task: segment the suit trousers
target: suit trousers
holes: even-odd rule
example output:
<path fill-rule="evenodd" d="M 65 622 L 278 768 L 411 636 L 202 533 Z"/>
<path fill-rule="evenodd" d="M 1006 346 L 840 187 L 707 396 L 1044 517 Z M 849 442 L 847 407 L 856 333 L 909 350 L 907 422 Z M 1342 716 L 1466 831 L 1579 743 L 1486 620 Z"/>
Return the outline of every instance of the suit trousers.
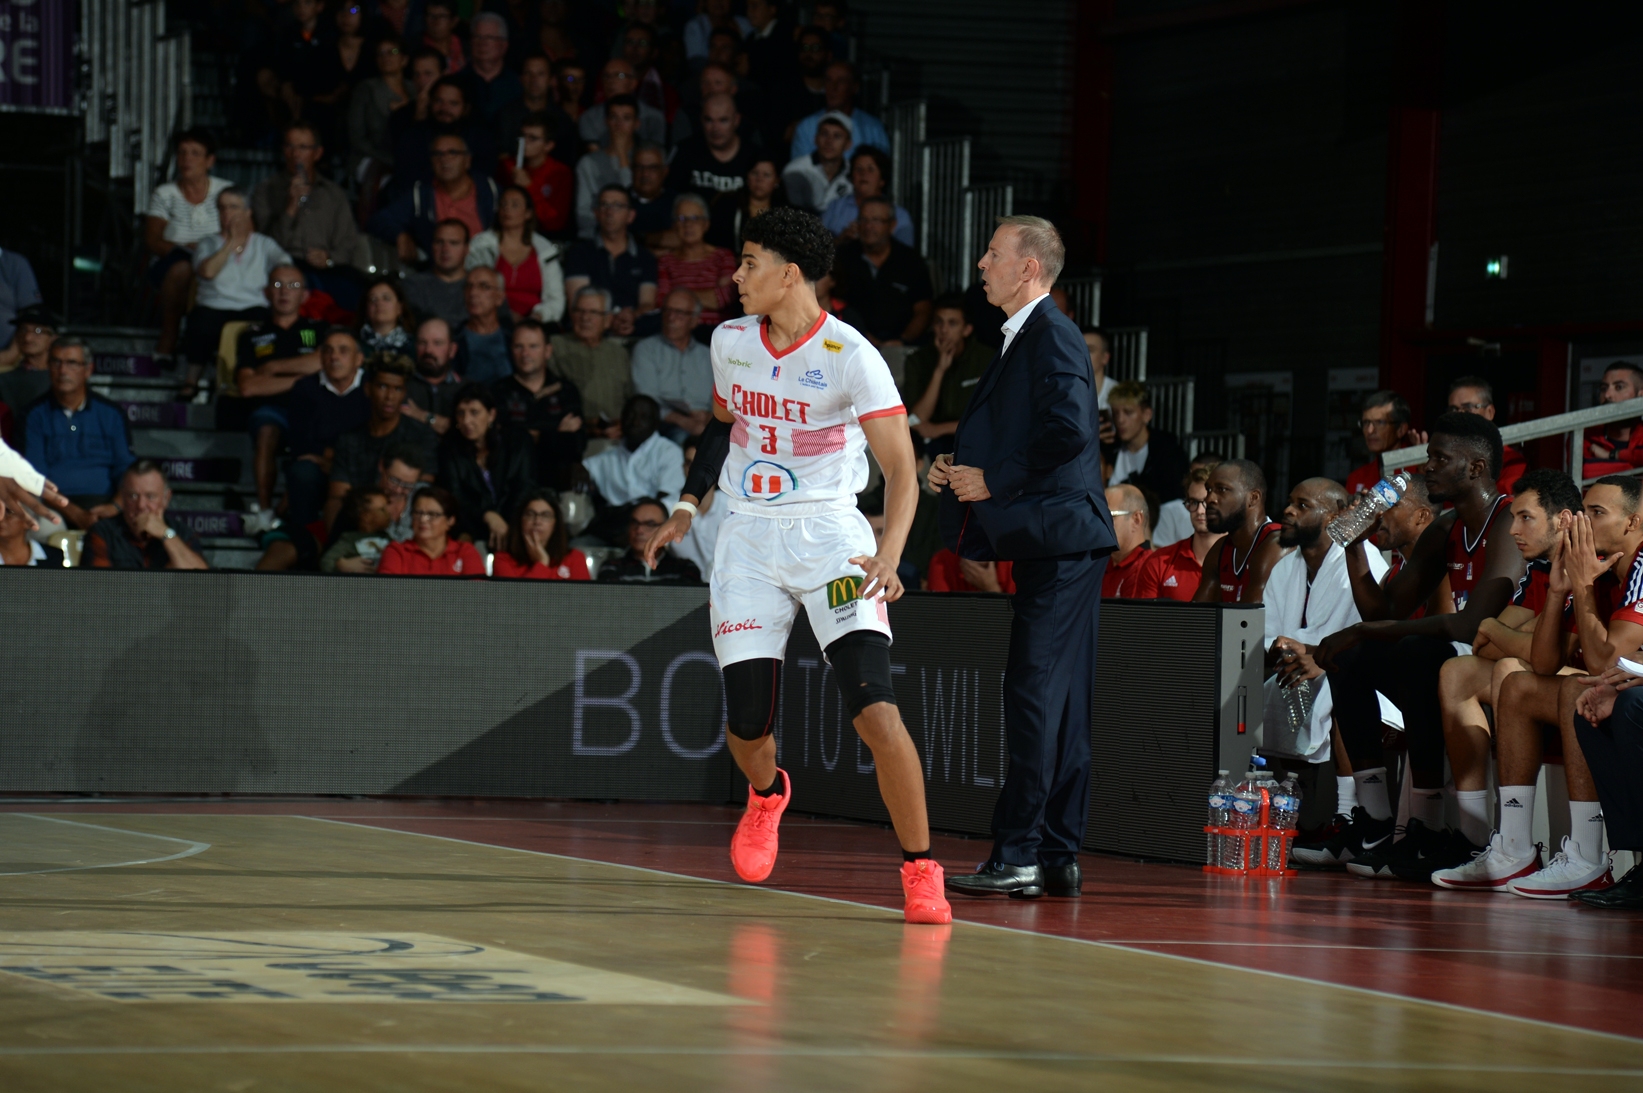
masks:
<path fill-rule="evenodd" d="M 994 861 L 1017 866 L 1061 866 L 1074 862 L 1086 831 L 1090 780 L 1092 713 L 1101 589 L 1108 558 L 1083 553 L 1055 558 L 1014 561 L 1012 571 L 1017 590 L 1012 599 L 1014 613 L 1004 686 L 1004 715 L 1009 767 L 993 815 Z"/>
<path fill-rule="evenodd" d="M 1597 787 L 1610 846 L 1614 850 L 1643 851 L 1643 687 L 1619 692 L 1610 718 L 1596 725 L 1577 715 L 1575 727 L 1581 750 Z"/>

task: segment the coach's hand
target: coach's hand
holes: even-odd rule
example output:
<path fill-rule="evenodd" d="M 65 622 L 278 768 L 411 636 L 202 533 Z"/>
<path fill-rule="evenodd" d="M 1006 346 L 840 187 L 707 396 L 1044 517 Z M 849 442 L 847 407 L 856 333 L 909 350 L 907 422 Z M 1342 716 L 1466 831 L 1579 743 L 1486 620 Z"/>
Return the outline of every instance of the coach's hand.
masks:
<path fill-rule="evenodd" d="M 952 455 L 948 453 L 942 453 L 935 458 L 928 472 L 927 481 L 933 492 L 938 492 L 949 483 L 949 476 L 952 465 Z"/>
<path fill-rule="evenodd" d="M 897 574 L 898 560 L 890 560 L 876 556 L 859 555 L 849 559 L 849 563 L 860 567 L 867 573 L 860 594 L 863 599 L 874 598 L 888 603 L 898 600 L 903 594 L 904 588 Z"/>
<path fill-rule="evenodd" d="M 956 465 L 948 467 L 947 478 L 957 500 L 968 503 L 987 500 L 992 496 L 985 482 L 983 472 L 980 468 Z"/>
<path fill-rule="evenodd" d="M 646 568 L 655 569 L 657 560 L 667 545 L 681 540 L 690 528 L 692 517 L 687 511 L 677 511 L 653 533 L 645 546 L 643 555 Z"/>

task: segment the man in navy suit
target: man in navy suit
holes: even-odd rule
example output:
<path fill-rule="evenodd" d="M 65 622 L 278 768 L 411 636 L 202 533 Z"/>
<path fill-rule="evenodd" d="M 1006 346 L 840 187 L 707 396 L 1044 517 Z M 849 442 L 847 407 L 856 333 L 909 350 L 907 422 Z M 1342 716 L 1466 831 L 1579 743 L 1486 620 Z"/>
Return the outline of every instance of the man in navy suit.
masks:
<path fill-rule="evenodd" d="M 953 454 L 939 457 L 928 479 L 942 494 L 942 530 L 945 541 L 961 558 L 1011 560 L 1017 589 L 1004 690 L 1004 714 L 1010 764 L 993 816 L 994 845 L 990 858 L 972 875 L 948 876 L 947 889 L 970 895 L 1078 896 L 1081 884 L 1077 855 L 1086 827 L 1090 777 L 1092 708 L 1101 586 L 1108 555 L 1117 548 L 1112 519 L 1105 501 L 1100 461 L 1098 407 L 1089 355 L 1078 327 L 1058 311 L 1048 294 L 1064 264 L 1064 246 L 1054 226 L 1039 217 L 1004 216 L 979 264 L 988 300 L 1006 313 L 1003 347 L 981 378 L 957 429 Z"/>

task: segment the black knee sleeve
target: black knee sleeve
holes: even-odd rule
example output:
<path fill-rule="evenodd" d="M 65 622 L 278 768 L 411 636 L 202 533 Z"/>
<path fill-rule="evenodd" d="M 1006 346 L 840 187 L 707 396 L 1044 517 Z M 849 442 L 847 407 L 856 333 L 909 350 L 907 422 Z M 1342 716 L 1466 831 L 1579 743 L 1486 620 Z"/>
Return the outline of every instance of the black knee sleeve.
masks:
<path fill-rule="evenodd" d="M 860 715 L 865 708 L 877 702 L 897 703 L 893 687 L 889 656 L 890 640 L 885 635 L 872 631 L 855 631 L 840 637 L 824 650 L 852 719 Z"/>
<path fill-rule="evenodd" d="M 771 658 L 757 658 L 733 663 L 723 668 L 727 709 L 727 730 L 738 738 L 750 741 L 759 740 L 772 732 L 778 707 L 782 661 Z"/>

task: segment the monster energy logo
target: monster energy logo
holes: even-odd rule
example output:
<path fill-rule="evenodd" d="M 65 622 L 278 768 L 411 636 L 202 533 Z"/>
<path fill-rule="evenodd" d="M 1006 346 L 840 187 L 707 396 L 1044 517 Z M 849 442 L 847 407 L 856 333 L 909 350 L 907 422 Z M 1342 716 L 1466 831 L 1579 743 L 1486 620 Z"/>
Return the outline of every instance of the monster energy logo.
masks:
<path fill-rule="evenodd" d="M 860 598 L 862 579 L 854 576 L 846 576 L 831 580 L 827 586 L 828 606 L 833 609 L 841 608 Z"/>
<path fill-rule="evenodd" d="M 312 329 L 302 329 L 300 332 L 300 339 L 301 343 L 304 348 L 314 348 L 316 343 L 316 332 Z"/>

